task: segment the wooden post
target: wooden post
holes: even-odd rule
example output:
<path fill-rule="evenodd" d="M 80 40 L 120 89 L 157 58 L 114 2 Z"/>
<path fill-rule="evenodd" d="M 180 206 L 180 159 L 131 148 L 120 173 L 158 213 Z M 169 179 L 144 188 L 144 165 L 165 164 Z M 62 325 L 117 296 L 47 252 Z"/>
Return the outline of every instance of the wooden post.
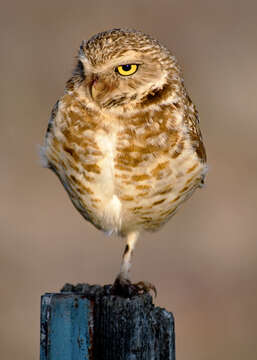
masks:
<path fill-rule="evenodd" d="M 60 293 L 43 295 L 41 302 L 41 327 L 40 360 L 171 360 L 175 360 L 175 344 L 174 321 L 173 314 L 152 304 L 152 296 L 148 293 L 128 298 L 111 295 L 111 286 L 107 285 L 103 287 L 84 284 L 74 286 L 66 284 Z"/>

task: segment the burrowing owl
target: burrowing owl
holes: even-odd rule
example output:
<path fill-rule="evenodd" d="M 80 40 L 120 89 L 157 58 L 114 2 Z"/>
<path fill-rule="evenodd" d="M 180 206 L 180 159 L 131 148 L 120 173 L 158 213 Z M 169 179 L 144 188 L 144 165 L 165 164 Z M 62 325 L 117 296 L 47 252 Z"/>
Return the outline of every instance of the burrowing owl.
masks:
<path fill-rule="evenodd" d="M 119 286 L 130 284 L 129 275 L 133 250 L 139 235 L 143 230 L 152 231 L 157 230 L 173 216 L 181 203 L 191 196 L 195 189 L 202 186 L 207 169 L 205 150 L 202 141 L 197 111 L 186 91 L 181 71 L 175 58 L 168 50 L 152 37 L 134 30 L 114 29 L 96 35 L 81 44 L 76 67 L 71 78 L 67 82 L 64 95 L 57 102 L 52 111 L 42 151 L 46 166 L 53 170 L 62 182 L 74 205 L 86 220 L 90 221 L 94 226 L 108 234 L 115 233 L 126 238 L 126 245 L 122 260 L 121 268 L 115 284 Z"/>

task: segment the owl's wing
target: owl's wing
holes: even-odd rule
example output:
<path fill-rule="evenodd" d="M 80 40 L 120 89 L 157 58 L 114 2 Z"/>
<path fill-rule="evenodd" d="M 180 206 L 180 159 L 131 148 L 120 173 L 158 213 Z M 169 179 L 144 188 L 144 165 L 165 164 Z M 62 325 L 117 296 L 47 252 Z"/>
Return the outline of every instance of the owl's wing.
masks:
<path fill-rule="evenodd" d="M 50 118 L 49 119 L 47 129 L 46 131 L 44 145 L 40 147 L 40 149 L 39 154 L 42 165 L 47 168 L 52 168 L 50 163 L 46 155 L 46 148 L 47 140 L 48 136 L 52 129 L 54 120 L 58 111 L 59 101 L 59 99 L 55 104 L 51 112 Z"/>
<path fill-rule="evenodd" d="M 200 123 L 199 118 L 198 112 L 195 106 L 192 102 L 189 96 L 187 94 L 186 100 L 187 104 L 187 113 L 185 117 L 185 121 L 191 140 L 192 145 L 196 152 L 200 160 L 204 163 L 206 162 L 206 153 L 204 145 L 202 140 L 202 136 L 199 124 Z"/>
<path fill-rule="evenodd" d="M 48 135 L 52 128 L 53 123 L 57 113 L 58 112 L 59 100 L 55 103 L 55 104 L 51 112 L 51 113 L 48 124 L 45 137 L 47 138 Z"/>

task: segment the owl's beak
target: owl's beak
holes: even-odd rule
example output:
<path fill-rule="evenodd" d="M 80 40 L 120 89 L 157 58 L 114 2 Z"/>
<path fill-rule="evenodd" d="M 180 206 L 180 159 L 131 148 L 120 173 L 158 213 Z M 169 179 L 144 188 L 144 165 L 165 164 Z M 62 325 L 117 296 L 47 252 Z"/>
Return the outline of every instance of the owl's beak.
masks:
<path fill-rule="evenodd" d="M 93 100 L 98 101 L 100 97 L 102 97 L 104 93 L 105 93 L 108 88 L 108 85 L 96 75 L 94 75 L 91 84 L 91 95 L 93 99 Z"/>

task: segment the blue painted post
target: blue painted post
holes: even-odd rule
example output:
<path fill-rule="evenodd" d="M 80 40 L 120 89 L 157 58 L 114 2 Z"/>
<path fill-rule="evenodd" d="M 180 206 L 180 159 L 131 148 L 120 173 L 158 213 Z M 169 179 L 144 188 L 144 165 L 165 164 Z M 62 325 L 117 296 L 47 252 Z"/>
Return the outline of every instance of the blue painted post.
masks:
<path fill-rule="evenodd" d="M 46 294 L 42 296 L 41 307 L 41 329 L 40 360 L 171 360 L 175 360 L 175 342 L 174 319 L 172 314 L 164 309 L 154 306 L 151 295 L 147 293 L 126 298 L 112 294 L 112 288 L 109 284 L 103 287 L 95 285 L 81 284 L 75 286 L 67 284 L 59 294 Z"/>
<path fill-rule="evenodd" d="M 41 299 L 41 328 L 40 351 L 40 360 L 89 360 L 90 348 L 90 334 L 92 323 L 92 316 L 90 313 L 90 302 L 84 295 L 62 294 L 44 294 Z"/>

